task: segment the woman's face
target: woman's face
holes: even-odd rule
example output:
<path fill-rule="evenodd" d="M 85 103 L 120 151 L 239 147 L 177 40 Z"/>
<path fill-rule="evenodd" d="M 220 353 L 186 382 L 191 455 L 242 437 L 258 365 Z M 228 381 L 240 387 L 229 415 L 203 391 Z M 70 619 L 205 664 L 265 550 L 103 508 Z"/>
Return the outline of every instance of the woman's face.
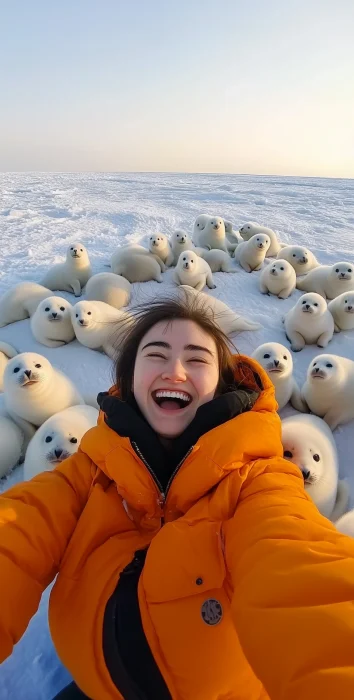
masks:
<path fill-rule="evenodd" d="M 193 419 L 199 406 L 211 400 L 214 396 L 219 380 L 219 368 L 217 351 L 215 341 L 197 325 L 193 321 L 177 319 L 169 322 L 164 321 L 157 324 L 148 331 L 140 343 L 136 358 L 133 381 L 133 392 L 139 408 L 146 419 L 159 436 L 166 438 L 174 438 L 181 434 Z"/>

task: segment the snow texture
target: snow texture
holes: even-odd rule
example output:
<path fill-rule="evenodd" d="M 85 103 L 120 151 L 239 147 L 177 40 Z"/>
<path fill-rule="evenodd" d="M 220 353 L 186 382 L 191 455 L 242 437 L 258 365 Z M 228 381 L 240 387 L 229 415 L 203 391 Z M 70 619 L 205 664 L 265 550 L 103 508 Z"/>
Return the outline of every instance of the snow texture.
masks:
<path fill-rule="evenodd" d="M 94 272 L 106 271 L 112 253 L 118 245 L 134 242 L 146 243 L 147 236 L 158 231 L 170 235 L 177 227 L 192 234 L 194 219 L 201 213 L 219 215 L 232 222 L 235 230 L 248 220 L 256 221 L 277 231 L 282 242 L 304 245 L 311 249 L 321 263 L 330 264 L 343 260 L 354 262 L 353 240 L 354 222 L 354 180 L 194 174 L 72 174 L 0 173 L 0 294 L 24 279 L 39 282 L 50 264 L 63 261 L 67 246 L 77 239 L 87 246 Z M 50 639 L 47 620 L 48 591 L 45 592 L 38 612 L 11 656 L 0 668 L 0 696 L 2 700 L 50 700 L 70 679 L 57 658 Z M 242 271 L 238 274 L 214 273 L 217 288 L 210 293 L 224 301 L 233 309 L 262 324 L 261 331 L 242 333 L 234 340 L 240 352 L 250 354 L 261 342 L 276 341 L 288 346 L 281 321 L 282 315 L 293 306 L 299 296 L 298 290 L 287 300 L 261 295 L 258 288 L 260 272 L 249 274 Z M 0 329 L 0 340 L 10 342 L 21 352 L 27 350 L 41 353 L 68 375 L 85 395 L 105 390 L 112 384 L 111 361 L 104 355 L 82 346 L 76 340 L 63 348 L 50 349 L 36 342 L 30 332 L 28 319 Z M 354 495 L 353 442 L 353 423 L 338 428 L 334 434 L 339 453 L 340 477 L 346 478 Z M 170 270 L 163 274 L 164 286 L 153 282 L 133 285 L 133 303 L 164 295 L 167 290 L 174 290 Z M 326 351 L 354 359 L 354 331 L 337 333 Z M 301 353 L 294 355 L 295 378 L 300 386 L 304 383 L 308 364 L 320 350 L 315 346 L 306 346 Z M 0 489 L 21 478 L 21 469 L 16 469 Z M 294 414 L 293 408 L 285 408 L 282 416 Z M 72 295 L 60 292 L 69 300 L 74 303 Z"/>

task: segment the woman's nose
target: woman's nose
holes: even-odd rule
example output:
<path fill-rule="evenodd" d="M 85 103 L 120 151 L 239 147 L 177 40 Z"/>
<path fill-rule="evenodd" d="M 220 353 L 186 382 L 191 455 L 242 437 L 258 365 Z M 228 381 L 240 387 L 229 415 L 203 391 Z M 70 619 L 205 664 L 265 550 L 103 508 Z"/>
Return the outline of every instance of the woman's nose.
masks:
<path fill-rule="evenodd" d="M 167 379 L 171 381 L 186 381 L 186 372 L 182 362 L 178 359 L 172 359 L 171 359 L 161 376 L 163 379 Z"/>

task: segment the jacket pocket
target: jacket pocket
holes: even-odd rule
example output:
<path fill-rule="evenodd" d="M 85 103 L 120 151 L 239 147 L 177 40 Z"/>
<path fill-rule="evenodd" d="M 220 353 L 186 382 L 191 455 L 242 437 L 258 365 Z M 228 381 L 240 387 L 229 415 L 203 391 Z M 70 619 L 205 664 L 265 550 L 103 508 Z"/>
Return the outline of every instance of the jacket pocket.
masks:
<path fill-rule="evenodd" d="M 171 523 L 166 524 L 150 544 L 142 576 L 146 599 L 147 603 L 160 603 L 192 596 L 208 591 L 222 588 L 225 577 L 225 567 L 221 537 L 221 522 L 201 521 L 192 524 L 181 519 Z"/>

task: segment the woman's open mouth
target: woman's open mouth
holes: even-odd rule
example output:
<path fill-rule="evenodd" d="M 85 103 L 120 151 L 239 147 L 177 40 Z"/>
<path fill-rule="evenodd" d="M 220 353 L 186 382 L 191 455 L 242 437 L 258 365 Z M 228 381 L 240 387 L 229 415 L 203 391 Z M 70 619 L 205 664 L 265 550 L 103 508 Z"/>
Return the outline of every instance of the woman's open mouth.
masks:
<path fill-rule="evenodd" d="M 162 409 L 170 411 L 176 410 L 180 410 L 186 408 L 192 401 L 192 397 L 188 393 L 181 391 L 160 389 L 162 390 L 156 390 L 152 392 L 152 397 L 155 403 Z"/>

